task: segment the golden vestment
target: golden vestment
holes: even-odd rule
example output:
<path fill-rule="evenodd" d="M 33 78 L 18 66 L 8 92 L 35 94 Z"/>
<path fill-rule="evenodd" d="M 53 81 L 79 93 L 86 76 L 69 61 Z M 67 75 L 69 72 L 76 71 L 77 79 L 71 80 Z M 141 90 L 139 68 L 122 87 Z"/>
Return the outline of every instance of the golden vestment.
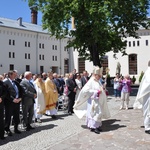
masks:
<path fill-rule="evenodd" d="M 56 104 L 58 100 L 58 94 L 56 86 L 54 82 L 49 78 L 47 78 L 45 82 L 45 86 L 46 98 L 46 110 L 50 110 L 56 108 Z"/>

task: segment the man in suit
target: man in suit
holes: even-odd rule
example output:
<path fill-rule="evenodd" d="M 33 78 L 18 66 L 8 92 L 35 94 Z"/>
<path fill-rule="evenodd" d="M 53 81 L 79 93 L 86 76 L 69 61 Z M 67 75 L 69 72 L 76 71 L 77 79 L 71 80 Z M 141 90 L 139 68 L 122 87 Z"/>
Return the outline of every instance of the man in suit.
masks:
<path fill-rule="evenodd" d="M 5 139 L 4 134 L 4 99 L 6 95 L 6 86 L 5 88 L 4 84 L 2 80 L 4 79 L 2 75 L 0 75 L 0 139 L 4 140 Z"/>
<path fill-rule="evenodd" d="M 89 79 L 87 71 L 85 71 L 87 70 L 83 71 L 83 77 L 81 79 L 82 87 L 86 84 Z"/>
<path fill-rule="evenodd" d="M 34 114 L 34 104 L 35 100 L 34 100 L 37 96 L 36 91 L 32 82 L 30 81 L 32 77 L 32 73 L 30 72 L 25 72 L 24 77 L 25 77 L 21 82 L 20 84 L 22 88 L 23 92 L 22 102 L 23 116 L 23 120 L 25 124 L 26 128 L 26 131 L 29 131 L 30 129 L 34 129 L 31 125 L 33 116 Z"/>
<path fill-rule="evenodd" d="M 14 132 L 18 134 L 22 133 L 18 130 L 18 125 L 20 121 L 19 117 L 20 113 L 20 107 L 21 95 L 18 85 L 17 87 L 17 83 L 14 80 L 16 76 L 15 77 L 15 72 L 13 71 L 9 71 L 8 74 L 8 78 L 4 80 L 4 84 L 7 88 L 7 94 L 4 100 L 5 110 L 5 131 L 7 132 L 8 136 L 12 136 L 12 132 L 10 130 L 11 117 L 13 116 L 14 122 Z"/>
<path fill-rule="evenodd" d="M 77 86 L 73 78 L 73 74 L 71 72 L 69 75 L 69 79 L 65 82 L 68 82 L 66 84 L 68 88 L 68 99 L 69 97 L 68 102 L 68 113 L 70 116 L 73 112 L 73 106 L 75 102 L 75 98 L 77 87 Z"/>

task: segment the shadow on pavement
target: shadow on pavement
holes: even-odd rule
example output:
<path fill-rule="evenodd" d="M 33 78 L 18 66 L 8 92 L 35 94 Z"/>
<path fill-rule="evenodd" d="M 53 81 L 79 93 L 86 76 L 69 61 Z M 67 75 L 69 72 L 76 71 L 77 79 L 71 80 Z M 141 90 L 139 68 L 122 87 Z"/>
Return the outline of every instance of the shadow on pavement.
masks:
<path fill-rule="evenodd" d="M 121 121 L 122 120 L 112 119 L 108 119 L 110 120 L 106 120 L 102 121 L 102 132 L 105 132 L 119 129 L 120 128 L 127 127 L 125 125 L 113 124 L 113 123 Z"/>
<path fill-rule="evenodd" d="M 25 131 L 25 130 L 21 132 L 23 133 L 19 134 L 15 134 L 14 132 L 13 136 L 7 136 L 5 140 L 0 140 L 0 146 L 1 146 L 10 142 L 17 141 L 22 139 L 35 133 L 41 132 L 43 130 L 48 130 L 53 128 L 57 126 L 58 125 L 51 124 L 49 124 L 45 126 L 36 126 L 35 129 L 33 129 L 29 131 Z"/>
<path fill-rule="evenodd" d="M 47 122 L 56 120 L 65 119 L 63 118 L 68 116 L 68 114 L 62 114 L 60 115 L 56 115 L 57 118 L 56 119 L 52 119 L 51 116 L 46 116 L 49 118 L 44 118 L 40 119 L 43 121 L 41 122 Z"/>
<path fill-rule="evenodd" d="M 119 122 L 122 120 L 112 119 L 108 119 L 110 120 L 106 120 L 102 121 L 102 132 L 106 132 L 119 129 L 120 128 L 127 127 L 124 125 L 114 124 L 115 122 Z M 85 125 L 81 125 L 82 128 L 87 129 L 89 128 Z"/>

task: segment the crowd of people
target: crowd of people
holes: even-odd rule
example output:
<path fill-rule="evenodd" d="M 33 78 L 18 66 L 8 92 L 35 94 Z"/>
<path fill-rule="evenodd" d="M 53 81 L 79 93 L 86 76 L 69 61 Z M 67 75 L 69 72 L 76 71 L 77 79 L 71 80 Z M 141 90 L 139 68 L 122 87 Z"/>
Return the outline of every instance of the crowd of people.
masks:
<path fill-rule="evenodd" d="M 65 74 L 65 77 L 56 73 L 51 72 L 39 74 L 33 74 L 29 71 L 25 72 L 24 74 L 18 75 L 17 70 L 13 70 L 0 76 L 0 139 L 5 139 L 5 132 L 9 136 L 13 136 L 13 132 L 10 129 L 10 125 L 14 124 L 14 133 L 21 134 L 21 132 L 18 127 L 19 124 L 22 123 L 25 130 L 29 131 L 35 128 L 32 125 L 33 120 L 40 123 L 42 122 L 41 117 L 44 115 L 51 116 L 53 120 L 57 118 L 57 110 L 56 108 L 58 104 L 58 96 L 65 95 L 68 99 L 68 105 L 67 107 L 68 115 L 74 114 L 73 107 L 75 102 L 83 86 L 85 85 L 89 78 L 87 71 L 83 71 L 83 74 L 76 73 L 76 68 L 71 73 Z M 22 114 L 23 118 L 20 119 L 20 113 Z"/>
<path fill-rule="evenodd" d="M 87 71 L 83 71 L 83 73 L 77 73 L 75 68 L 71 73 L 64 74 L 65 76 L 56 74 L 52 72 L 37 74 L 33 74 L 29 71 L 24 73 L 19 76 L 17 70 L 10 71 L 0 76 L 0 139 L 5 139 L 5 133 L 9 136 L 14 135 L 10 129 L 13 121 L 14 127 L 14 133 L 21 134 L 21 132 L 18 126 L 21 122 L 25 130 L 28 131 L 35 129 L 32 125 L 33 120 L 40 123 L 43 121 L 41 119 L 42 115 L 51 116 L 53 120 L 57 118 L 57 113 L 58 97 L 62 95 L 66 96 L 68 101 L 67 110 L 68 115 L 72 115 L 74 113 L 80 118 L 86 115 L 86 124 L 89 129 L 97 134 L 99 134 L 101 130 L 102 122 L 103 117 L 106 119 L 110 117 L 109 110 L 107 104 L 106 79 L 104 79 L 102 73 L 102 69 L 96 66 L 90 76 Z M 124 109 L 124 102 L 125 104 L 125 109 L 128 109 L 129 105 L 129 97 L 131 90 L 131 80 L 129 75 L 121 76 L 117 73 L 114 79 L 114 95 L 116 99 L 120 100 L 120 109 Z M 20 120 L 20 113 L 22 113 L 23 118 Z M 149 127 L 147 132 L 149 134 Z"/>

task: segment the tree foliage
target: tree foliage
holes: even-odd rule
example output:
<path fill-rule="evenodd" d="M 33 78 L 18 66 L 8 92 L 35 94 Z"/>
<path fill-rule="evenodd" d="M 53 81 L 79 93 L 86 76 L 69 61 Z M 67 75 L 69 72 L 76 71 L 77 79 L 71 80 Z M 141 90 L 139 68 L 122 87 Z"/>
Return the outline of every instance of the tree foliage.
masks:
<path fill-rule="evenodd" d="M 67 36 L 73 37 L 68 46 L 73 46 L 79 51 L 79 55 L 94 62 L 94 66 L 95 65 L 101 66 L 100 58 L 108 52 L 113 50 L 114 54 L 120 52 L 124 55 L 126 54 L 125 50 L 127 42 L 126 37 L 130 36 L 138 38 L 136 32 L 140 27 L 148 28 L 149 24 L 147 20 L 147 16 L 148 12 L 147 11 L 149 7 L 149 0 L 28 0 L 30 6 L 36 5 L 38 9 L 44 14 L 42 20 L 44 29 L 48 29 L 50 33 L 58 38 L 63 38 Z M 75 30 L 70 30 L 71 19 L 72 15 L 75 19 Z"/>

